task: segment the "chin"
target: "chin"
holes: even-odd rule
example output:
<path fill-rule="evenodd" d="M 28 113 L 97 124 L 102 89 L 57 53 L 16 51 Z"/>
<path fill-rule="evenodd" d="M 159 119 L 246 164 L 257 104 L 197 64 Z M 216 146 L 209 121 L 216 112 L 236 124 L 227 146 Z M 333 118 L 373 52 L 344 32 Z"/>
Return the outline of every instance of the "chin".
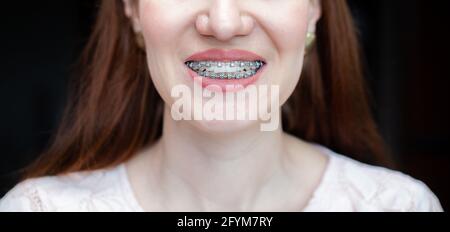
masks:
<path fill-rule="evenodd" d="M 259 121 L 245 120 L 230 120 L 232 121 L 224 120 L 201 120 L 199 121 L 190 121 L 189 123 L 193 124 L 193 126 L 200 130 L 210 133 L 216 134 L 218 135 L 222 134 L 237 133 L 247 130 L 255 129 L 259 129 Z"/>

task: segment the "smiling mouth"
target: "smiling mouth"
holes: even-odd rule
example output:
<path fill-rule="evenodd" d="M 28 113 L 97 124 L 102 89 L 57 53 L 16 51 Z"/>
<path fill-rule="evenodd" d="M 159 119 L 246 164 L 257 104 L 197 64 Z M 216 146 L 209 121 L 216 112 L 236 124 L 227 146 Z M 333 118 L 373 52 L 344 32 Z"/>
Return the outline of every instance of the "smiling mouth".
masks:
<path fill-rule="evenodd" d="M 187 61 L 185 64 L 188 68 L 195 72 L 200 76 L 204 78 L 212 79 L 225 80 L 248 79 L 256 75 L 260 69 L 266 65 L 264 61 L 257 60 L 253 61 L 208 61 Z"/>

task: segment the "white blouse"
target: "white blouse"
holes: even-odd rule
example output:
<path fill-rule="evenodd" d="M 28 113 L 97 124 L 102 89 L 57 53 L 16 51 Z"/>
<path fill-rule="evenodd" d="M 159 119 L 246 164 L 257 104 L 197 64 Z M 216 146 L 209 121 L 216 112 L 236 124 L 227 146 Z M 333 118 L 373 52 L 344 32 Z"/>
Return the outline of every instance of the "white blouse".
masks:
<path fill-rule="evenodd" d="M 302 211 L 307 212 L 431 212 L 442 212 L 443 210 L 438 199 L 424 183 L 399 172 L 364 164 L 336 153 L 328 149 L 320 147 L 329 157 L 329 163 L 321 182 L 307 206 Z M 131 187 L 124 164 L 113 168 L 87 172 L 80 172 L 58 177 L 46 177 L 28 180 L 19 184 L 8 193 L 0 202 L 0 211 L 11 212 L 23 211 L 28 212 L 93 212 L 144 212 L 143 208 L 139 204 Z"/>

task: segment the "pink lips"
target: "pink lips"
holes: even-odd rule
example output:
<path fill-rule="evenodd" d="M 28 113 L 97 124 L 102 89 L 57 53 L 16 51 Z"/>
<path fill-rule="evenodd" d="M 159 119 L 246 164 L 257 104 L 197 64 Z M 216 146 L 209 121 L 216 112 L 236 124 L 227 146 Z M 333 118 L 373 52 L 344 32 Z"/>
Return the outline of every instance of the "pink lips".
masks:
<path fill-rule="evenodd" d="M 190 61 L 252 61 L 258 60 L 266 63 L 266 60 L 262 57 L 254 53 L 248 51 L 240 50 L 229 50 L 211 49 L 203 52 L 197 53 L 191 56 L 185 60 L 185 62 Z M 211 86 L 216 86 L 220 87 L 222 91 L 232 92 L 237 91 L 250 85 L 254 83 L 258 80 L 265 69 L 266 65 L 264 65 L 255 75 L 249 78 L 243 79 L 238 79 L 226 80 L 205 78 L 200 76 L 190 68 L 186 67 L 191 77 L 195 80 L 202 80 L 202 87 L 207 88 Z"/>
<path fill-rule="evenodd" d="M 241 50 L 231 50 L 227 51 L 218 49 L 211 49 L 206 51 L 198 53 L 195 54 L 186 59 L 186 61 L 200 61 L 204 60 L 221 61 L 231 61 L 235 60 L 244 61 L 252 61 L 256 60 L 265 61 L 262 57 L 257 55 L 257 54 L 247 51 Z"/>

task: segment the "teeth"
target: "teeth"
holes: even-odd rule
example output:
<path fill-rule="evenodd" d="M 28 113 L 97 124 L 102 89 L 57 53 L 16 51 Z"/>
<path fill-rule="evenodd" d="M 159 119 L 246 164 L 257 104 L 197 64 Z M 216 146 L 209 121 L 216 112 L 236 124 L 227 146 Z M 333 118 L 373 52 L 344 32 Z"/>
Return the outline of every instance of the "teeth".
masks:
<path fill-rule="evenodd" d="M 201 76 L 213 79 L 239 79 L 248 78 L 256 74 L 259 69 L 265 64 L 261 61 L 230 61 L 226 62 L 206 61 L 190 61 L 185 63 L 189 68 L 196 72 Z"/>

